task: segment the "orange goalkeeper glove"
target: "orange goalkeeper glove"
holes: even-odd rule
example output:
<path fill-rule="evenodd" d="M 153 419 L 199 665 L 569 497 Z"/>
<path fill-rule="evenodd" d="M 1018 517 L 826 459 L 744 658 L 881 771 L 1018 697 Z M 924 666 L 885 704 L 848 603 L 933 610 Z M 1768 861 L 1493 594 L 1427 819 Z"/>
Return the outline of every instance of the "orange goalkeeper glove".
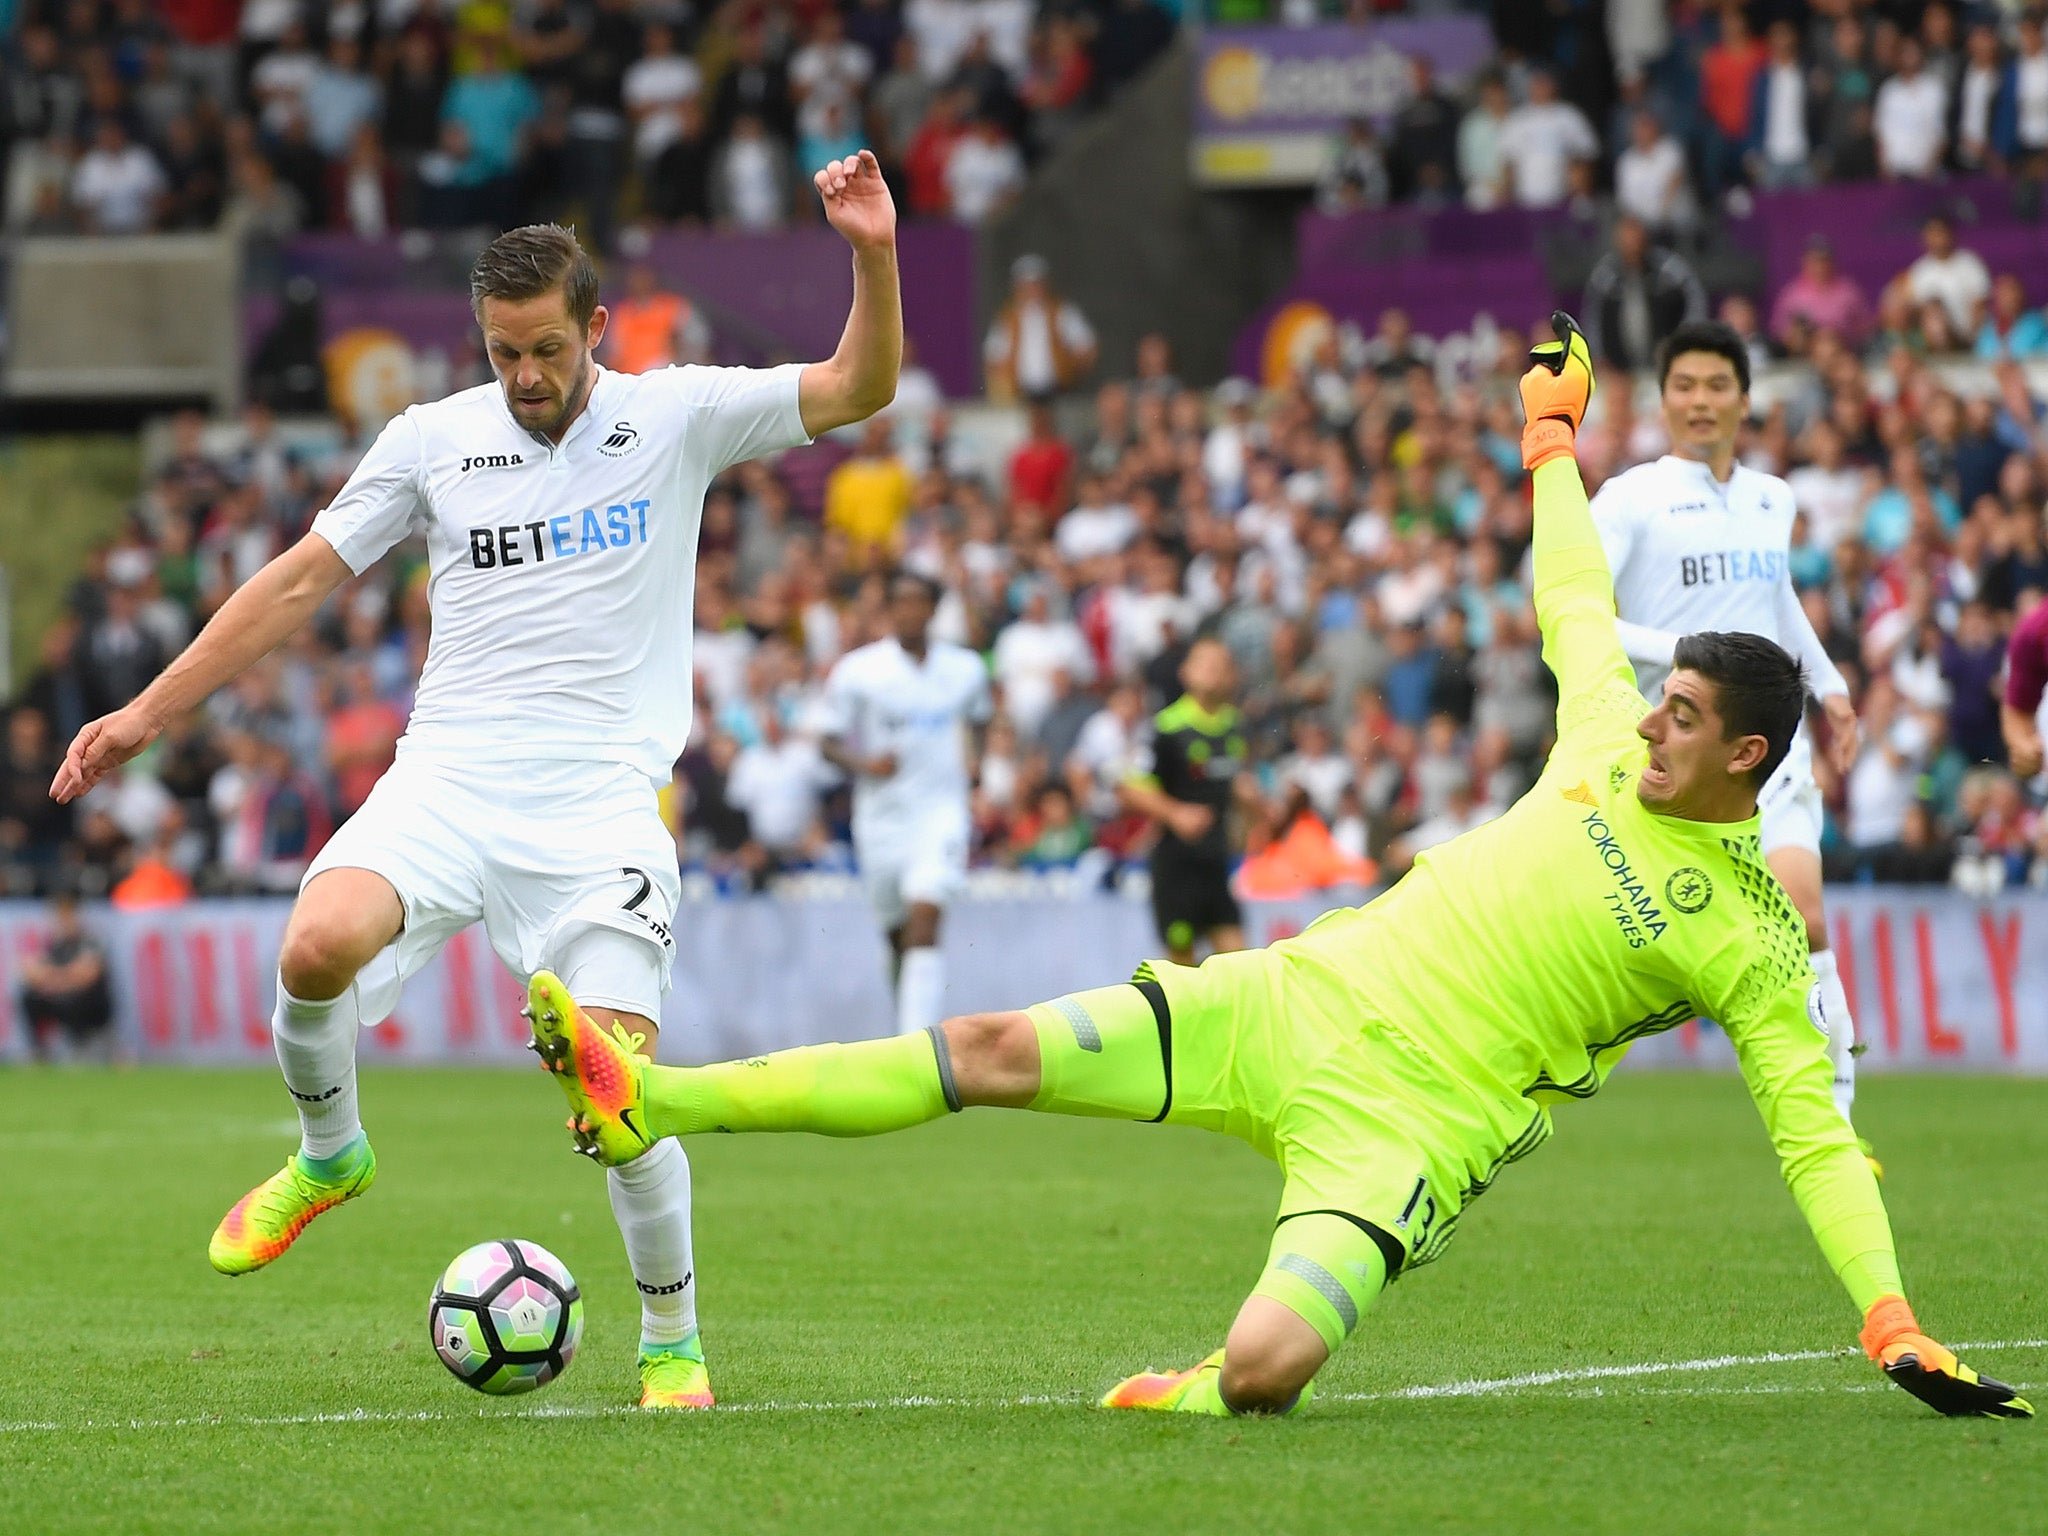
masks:
<path fill-rule="evenodd" d="M 1959 1360 L 1951 1350 L 1921 1333 L 1908 1303 L 1901 1296 L 1881 1296 L 1869 1309 L 1859 1339 L 1866 1352 L 1894 1382 L 1941 1414 L 1952 1416 L 2033 1417 L 2033 1409 L 2011 1386 L 1984 1376 Z"/>
<path fill-rule="evenodd" d="M 1590 352 L 1582 332 L 1570 315 L 1560 309 L 1552 314 L 1551 327 L 1560 340 L 1536 345 L 1530 352 L 1531 367 L 1519 383 L 1527 423 L 1522 439 L 1523 465 L 1531 471 L 1549 460 L 1572 454 L 1576 432 L 1582 423 L 1595 388 Z"/>

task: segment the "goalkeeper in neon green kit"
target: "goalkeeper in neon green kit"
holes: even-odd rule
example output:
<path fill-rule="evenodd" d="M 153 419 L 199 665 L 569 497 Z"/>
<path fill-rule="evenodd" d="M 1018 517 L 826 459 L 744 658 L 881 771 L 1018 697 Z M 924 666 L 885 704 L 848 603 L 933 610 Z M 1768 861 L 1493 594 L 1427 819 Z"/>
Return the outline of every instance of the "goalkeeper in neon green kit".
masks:
<path fill-rule="evenodd" d="M 1560 683 L 1556 747 L 1538 784 L 1502 818 L 1421 856 L 1410 876 L 1370 906 L 1335 913 L 1267 950 L 1214 956 L 1198 968 L 1149 964 L 1129 983 L 1069 995 L 1024 1011 L 952 1019 L 922 1035 L 807 1048 L 696 1069 L 658 1068 L 587 1020 L 557 980 L 543 972 L 530 989 L 536 1049 L 568 1093 L 579 1147 L 608 1164 L 629 1161 L 661 1136 L 716 1131 L 876 1135 L 976 1105 L 1202 1126 L 1242 1138 L 1281 1165 L 1285 1185 L 1267 1267 L 1218 1352 L 1189 1370 L 1129 1377 L 1104 1405 L 1218 1414 L 1291 1412 L 1389 1280 L 1441 1254 L 1467 1204 L 1551 1133 L 1551 1104 L 1594 1094 L 1632 1042 L 1704 1014 L 1723 1024 L 1813 1237 L 1864 1317 L 1862 1345 L 1895 1382 L 1945 1414 L 2028 1416 L 2029 1405 L 1921 1333 L 1904 1296 L 1885 1207 L 1855 1137 L 1832 1104 L 1826 1026 L 1800 920 L 1759 854 L 1755 794 L 1788 750 L 1804 703 L 1799 665 L 1767 639 L 1703 633 L 1681 641 L 1663 699 L 1647 714 L 1615 631 L 1612 586 L 1571 449 L 1594 384 L 1584 341 L 1562 313 L 1524 380 L 1524 461 L 1535 480 L 1535 597 L 1547 661 Z"/>

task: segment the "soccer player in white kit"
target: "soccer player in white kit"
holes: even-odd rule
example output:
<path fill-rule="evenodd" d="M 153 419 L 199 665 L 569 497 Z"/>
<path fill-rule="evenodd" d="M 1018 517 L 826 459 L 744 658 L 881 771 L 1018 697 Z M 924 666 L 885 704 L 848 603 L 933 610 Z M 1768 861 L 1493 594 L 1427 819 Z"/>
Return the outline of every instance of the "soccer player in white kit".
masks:
<path fill-rule="evenodd" d="M 891 635 L 848 652 L 829 673 L 824 694 L 824 756 L 854 777 L 853 836 L 859 869 L 892 950 L 899 1035 L 935 1028 L 943 1018 L 944 965 L 939 943 L 942 912 L 964 883 L 971 826 L 967 761 L 971 727 L 987 723 L 993 712 L 988 672 L 980 656 L 966 648 L 930 638 L 929 631 L 940 593 L 935 583 L 907 570 L 892 577 L 890 592 Z"/>
<path fill-rule="evenodd" d="M 1701 630 L 1742 631 L 1769 638 L 1799 659 L 1828 720 L 1835 766 L 1847 773 L 1857 751 L 1857 721 L 1846 686 L 1803 611 L 1789 575 L 1789 545 L 1795 505 L 1787 482 L 1736 463 L 1736 439 L 1749 410 L 1750 358 L 1737 333 L 1718 321 L 1681 324 L 1658 350 L 1660 389 L 1672 453 L 1609 478 L 1591 505 L 1613 578 L 1621 637 L 1646 695 L 1659 698 L 1680 636 Z M 1805 922 L 1829 1037 L 1836 1103 L 1847 1120 L 1853 1104 L 1855 1031 L 1825 925 L 1820 848 L 1823 810 L 1812 770 L 1812 747 L 1803 725 L 1789 754 L 1759 794 L 1762 852 Z"/>
<path fill-rule="evenodd" d="M 523 979 L 558 972 L 591 1020 L 624 1038 L 652 1038 L 674 951 L 670 927 L 681 892 L 674 850 L 655 805 L 690 728 L 693 571 L 705 490 L 725 467 L 874 414 L 893 398 L 902 339 L 893 203 L 870 152 L 816 173 L 827 216 L 854 249 L 854 294 L 847 326 L 832 359 L 761 370 L 685 367 L 622 375 L 592 361 L 607 325 L 593 265 L 567 229 L 534 225 L 499 236 L 476 260 L 470 292 L 497 380 L 395 416 L 308 534 L 239 589 L 182 655 L 131 705 L 82 728 L 51 788 L 61 802 L 75 797 L 308 621 L 332 593 L 409 535 L 423 534 L 430 552 L 432 636 L 413 714 L 393 766 L 308 870 L 284 933 L 273 1027 L 276 1051 L 303 1128 L 299 1151 L 227 1213 L 208 1248 L 216 1270 L 242 1275 L 276 1260 L 315 1216 L 369 1189 L 377 1167 L 358 1114 L 354 1049 L 358 1030 L 389 1015 L 402 984 L 462 928 L 480 919 L 500 960 Z M 696 1329 L 688 1162 L 671 1138 L 616 1172 L 609 1190 L 642 1301 L 641 1407 L 704 1407 L 713 1401 Z"/>

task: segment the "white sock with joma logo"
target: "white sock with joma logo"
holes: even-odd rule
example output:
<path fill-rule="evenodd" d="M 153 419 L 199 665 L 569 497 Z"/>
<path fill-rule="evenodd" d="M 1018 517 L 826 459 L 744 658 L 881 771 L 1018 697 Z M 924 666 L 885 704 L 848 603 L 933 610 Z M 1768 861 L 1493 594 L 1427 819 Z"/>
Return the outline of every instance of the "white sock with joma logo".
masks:
<path fill-rule="evenodd" d="M 302 1132 L 302 1152 L 309 1158 L 330 1158 L 344 1149 L 361 1133 L 356 1070 L 356 1050 L 360 1013 L 353 983 L 333 1000 L 309 1001 L 293 997 L 279 980 L 272 1024 L 274 1046 L 284 1079 L 297 1108 Z"/>
<path fill-rule="evenodd" d="M 691 1229 L 691 1182 L 689 1165 L 680 1141 L 668 1136 L 631 1162 L 608 1170 L 609 1199 L 624 1241 L 642 1305 L 642 1342 L 648 1344 L 678 1343 L 697 1329 Z"/>

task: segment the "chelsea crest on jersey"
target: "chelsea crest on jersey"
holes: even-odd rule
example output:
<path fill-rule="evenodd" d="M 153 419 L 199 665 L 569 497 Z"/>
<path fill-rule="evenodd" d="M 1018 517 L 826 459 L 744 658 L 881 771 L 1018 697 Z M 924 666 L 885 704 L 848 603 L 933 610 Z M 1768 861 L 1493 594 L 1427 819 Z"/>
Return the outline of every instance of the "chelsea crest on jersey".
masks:
<path fill-rule="evenodd" d="M 558 446 L 517 425 L 496 382 L 410 408 L 389 422 L 333 502 L 311 525 L 358 575 L 409 535 L 423 535 L 428 548 L 432 634 L 402 752 L 624 762 L 664 781 L 687 738 L 691 720 L 694 570 L 703 499 L 710 481 L 731 464 L 807 441 L 797 400 L 802 364 L 763 370 L 685 366 L 629 376 L 598 367 L 589 400 Z"/>

